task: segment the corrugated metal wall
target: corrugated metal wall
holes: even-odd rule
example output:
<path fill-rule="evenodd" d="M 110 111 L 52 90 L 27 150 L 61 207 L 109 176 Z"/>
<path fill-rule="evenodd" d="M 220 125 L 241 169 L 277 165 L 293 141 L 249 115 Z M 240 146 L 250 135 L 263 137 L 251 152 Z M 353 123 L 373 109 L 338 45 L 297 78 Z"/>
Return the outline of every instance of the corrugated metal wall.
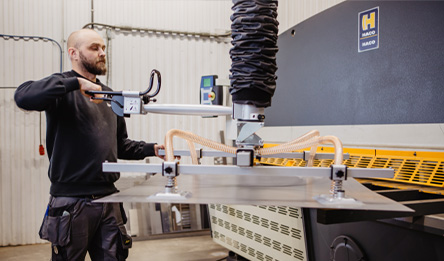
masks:
<path fill-rule="evenodd" d="M 17 108 L 13 100 L 14 88 L 26 80 L 39 79 L 58 71 L 60 54 L 56 45 L 50 42 L 37 41 L 7 40 L 0 38 L 0 208 L 0 246 L 42 242 L 37 234 L 48 200 L 49 182 L 47 178 L 48 159 L 38 154 L 40 119 L 40 112 L 25 112 Z M 150 70 L 156 67 L 162 74 L 162 90 L 158 97 L 158 103 L 198 103 L 200 79 L 201 75 L 216 74 L 221 78 L 228 78 L 230 65 L 229 50 L 231 46 L 229 40 L 224 42 L 192 37 L 155 34 L 126 33 L 111 32 L 109 42 L 110 78 L 100 77 L 116 90 L 141 90 L 146 88 Z M 94 21 L 100 23 L 159 29 L 220 33 L 230 29 L 231 1 L 227 0 L 94 0 Z M 65 42 L 70 32 L 78 29 L 91 21 L 91 0 L 39 0 L 1 0 L 0 5 L 0 34 L 44 36 L 56 40 L 66 49 Z M 127 120 L 129 133 L 131 138 L 163 143 L 164 134 L 171 128 L 188 130 L 211 139 L 219 140 L 218 132 L 224 128 L 224 119 L 203 119 L 199 117 L 154 115 L 136 115 Z M 280 0 L 278 17 L 281 32 L 301 21 L 341 1 Z M 64 52 L 64 70 L 70 70 L 70 64 Z M 42 113 L 43 144 L 45 144 L 45 117 Z M 178 142 L 177 148 L 185 148 L 185 143 Z M 100 30 L 101 35 L 106 37 L 106 31 Z"/>

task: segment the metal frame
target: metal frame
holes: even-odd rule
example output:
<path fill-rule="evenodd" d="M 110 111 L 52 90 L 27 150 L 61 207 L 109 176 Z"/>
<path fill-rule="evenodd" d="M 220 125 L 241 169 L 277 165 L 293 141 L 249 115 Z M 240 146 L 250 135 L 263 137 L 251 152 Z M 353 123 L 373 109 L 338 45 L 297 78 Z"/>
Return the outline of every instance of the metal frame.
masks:
<path fill-rule="evenodd" d="M 295 158 L 299 158 L 304 160 L 308 159 L 310 155 L 310 151 L 304 151 L 300 152 L 296 152 L 282 153 L 270 155 L 261 155 L 261 158 L 288 158 L 292 159 Z M 196 153 L 202 157 L 236 157 L 236 155 L 234 154 L 221 151 L 196 149 Z M 315 159 L 334 159 L 334 153 L 316 153 Z M 189 156 L 191 155 L 189 150 L 174 150 L 174 156 Z M 350 159 L 350 154 L 345 152 L 343 155 L 344 159 Z M 165 150 L 159 150 L 159 156 L 165 156 Z"/>
<path fill-rule="evenodd" d="M 331 168 L 327 167 L 320 167 L 286 168 L 271 166 L 240 167 L 236 166 L 226 165 L 208 166 L 204 165 L 178 164 L 177 168 L 178 174 L 191 175 L 206 175 L 210 176 L 215 175 L 234 175 L 259 176 L 286 177 L 319 177 L 330 178 L 331 174 Z M 103 165 L 103 172 L 134 172 L 157 173 L 162 173 L 163 169 L 163 164 L 122 163 L 109 163 L 105 162 Z M 392 177 L 394 173 L 394 169 L 374 169 L 352 168 L 348 168 L 348 177 L 357 178 L 385 178 Z"/>

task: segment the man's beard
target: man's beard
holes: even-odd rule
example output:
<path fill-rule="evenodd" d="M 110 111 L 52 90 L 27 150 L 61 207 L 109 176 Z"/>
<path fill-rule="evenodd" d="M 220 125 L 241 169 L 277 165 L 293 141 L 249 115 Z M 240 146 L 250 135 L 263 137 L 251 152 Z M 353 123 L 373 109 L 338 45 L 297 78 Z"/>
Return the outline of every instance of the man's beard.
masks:
<path fill-rule="evenodd" d="M 107 70 L 105 61 L 106 61 L 104 57 L 94 61 L 88 61 L 84 55 L 80 52 L 80 59 L 85 69 L 90 73 L 96 75 L 105 75 Z M 99 62 L 103 62 L 104 63 L 99 63 Z"/>

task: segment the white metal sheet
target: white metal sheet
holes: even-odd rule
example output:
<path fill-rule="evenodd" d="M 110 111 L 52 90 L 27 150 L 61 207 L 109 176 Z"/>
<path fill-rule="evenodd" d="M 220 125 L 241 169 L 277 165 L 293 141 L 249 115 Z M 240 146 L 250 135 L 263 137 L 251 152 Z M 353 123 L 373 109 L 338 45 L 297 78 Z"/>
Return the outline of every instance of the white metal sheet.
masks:
<path fill-rule="evenodd" d="M 324 205 L 315 200 L 317 196 L 329 193 L 331 181 L 326 178 L 306 178 L 258 176 L 260 177 L 248 176 L 220 175 L 214 176 L 194 176 L 182 175 L 177 178 L 179 191 L 190 193 L 188 197 L 157 198 L 151 196 L 163 191 L 166 183 L 166 178 L 158 175 L 149 179 L 140 185 L 98 200 L 98 202 L 154 202 L 200 204 L 218 203 L 236 205 L 262 205 L 287 206 L 313 208 L 325 208 L 371 210 L 396 211 L 413 211 L 403 205 L 369 190 L 354 179 L 350 179 L 343 183 L 347 197 L 351 197 L 361 202 L 354 204 L 332 204 Z"/>

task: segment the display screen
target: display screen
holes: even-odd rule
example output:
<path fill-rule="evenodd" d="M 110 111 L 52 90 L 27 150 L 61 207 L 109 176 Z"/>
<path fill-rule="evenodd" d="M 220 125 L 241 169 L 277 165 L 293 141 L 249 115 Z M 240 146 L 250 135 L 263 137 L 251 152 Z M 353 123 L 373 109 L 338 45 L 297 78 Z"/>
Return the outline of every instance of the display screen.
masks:
<path fill-rule="evenodd" d="M 204 78 L 203 81 L 203 86 L 206 87 L 211 87 L 211 78 Z"/>

